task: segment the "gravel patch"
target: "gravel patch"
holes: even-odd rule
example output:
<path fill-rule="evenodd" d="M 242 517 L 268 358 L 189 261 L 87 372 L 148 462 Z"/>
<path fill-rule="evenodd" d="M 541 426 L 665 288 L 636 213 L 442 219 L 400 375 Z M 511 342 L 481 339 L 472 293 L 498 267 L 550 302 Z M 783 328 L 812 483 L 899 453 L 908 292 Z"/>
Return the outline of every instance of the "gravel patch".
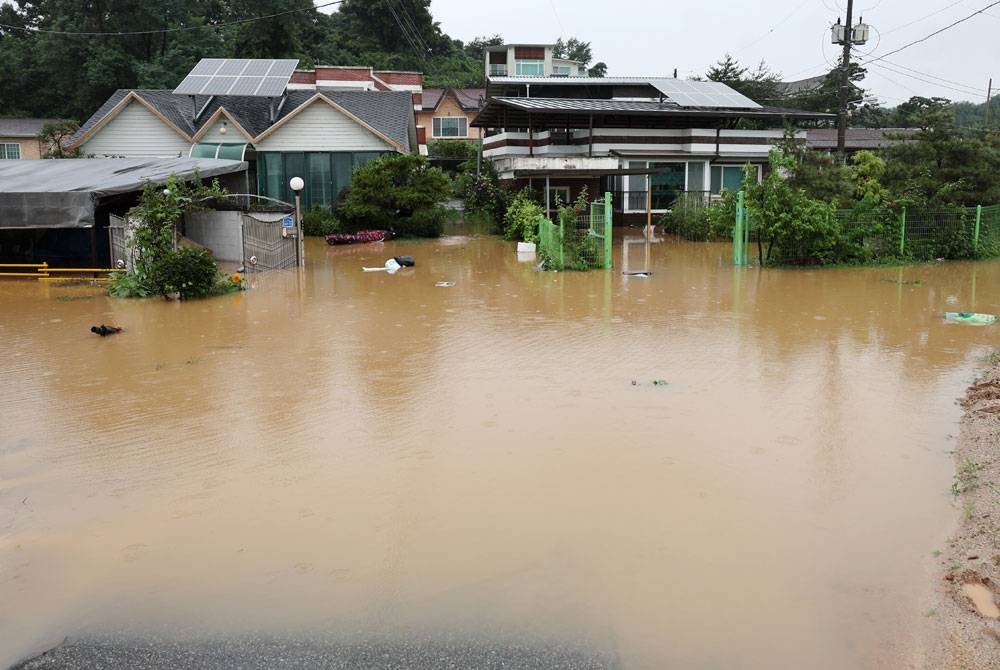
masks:
<path fill-rule="evenodd" d="M 959 529 L 940 556 L 941 580 L 938 586 L 938 606 L 927 614 L 941 622 L 938 631 L 942 639 L 928 667 L 949 670 L 1000 669 L 1000 620 L 996 619 L 994 603 L 1000 603 L 1000 364 L 996 364 L 983 378 L 969 388 L 962 404 L 965 409 L 955 454 L 956 474 L 952 489 L 961 513 Z"/>

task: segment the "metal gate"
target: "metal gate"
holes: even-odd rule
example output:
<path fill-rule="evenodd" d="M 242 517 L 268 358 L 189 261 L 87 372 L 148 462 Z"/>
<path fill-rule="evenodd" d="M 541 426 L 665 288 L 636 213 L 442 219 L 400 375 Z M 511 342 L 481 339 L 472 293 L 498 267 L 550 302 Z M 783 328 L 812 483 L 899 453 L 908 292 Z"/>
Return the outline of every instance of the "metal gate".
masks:
<path fill-rule="evenodd" d="M 109 237 L 109 245 L 112 268 L 123 269 L 129 272 L 133 271 L 134 262 L 133 253 L 128 244 L 128 231 L 126 221 L 121 217 L 111 214 L 108 231 Z"/>
<path fill-rule="evenodd" d="M 242 226 L 244 266 L 246 272 L 257 272 L 294 267 L 297 265 L 297 243 L 295 237 L 282 237 L 283 224 L 282 220 L 270 221 L 261 220 L 244 213 L 242 217 Z"/>

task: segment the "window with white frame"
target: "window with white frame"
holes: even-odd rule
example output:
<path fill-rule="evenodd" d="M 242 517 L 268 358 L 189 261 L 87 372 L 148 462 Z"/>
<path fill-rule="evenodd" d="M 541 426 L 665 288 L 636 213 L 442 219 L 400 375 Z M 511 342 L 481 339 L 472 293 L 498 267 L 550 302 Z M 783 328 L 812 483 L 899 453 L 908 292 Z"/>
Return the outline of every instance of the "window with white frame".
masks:
<path fill-rule="evenodd" d="M 461 137 L 467 137 L 467 119 L 464 117 L 433 117 L 432 136 L 436 138 Z"/>
<path fill-rule="evenodd" d="M 490 76 L 507 76 L 507 63 L 490 63 L 489 68 L 489 72 Z"/>
<path fill-rule="evenodd" d="M 21 154 L 20 145 L 16 143 L 0 143 L 0 159 L 17 160 L 21 159 Z"/>
<path fill-rule="evenodd" d="M 553 65 L 553 76 L 569 76 L 571 73 L 571 66 Z"/>
<path fill-rule="evenodd" d="M 723 190 L 734 192 L 739 191 L 742 185 L 745 167 L 741 165 L 713 165 L 711 169 L 711 177 L 710 190 L 713 195 L 719 195 Z M 759 182 L 759 168 L 756 166 L 751 166 L 752 173 L 756 174 Z"/>
<path fill-rule="evenodd" d="M 544 76 L 544 60 L 515 60 L 515 74 L 518 76 Z"/>

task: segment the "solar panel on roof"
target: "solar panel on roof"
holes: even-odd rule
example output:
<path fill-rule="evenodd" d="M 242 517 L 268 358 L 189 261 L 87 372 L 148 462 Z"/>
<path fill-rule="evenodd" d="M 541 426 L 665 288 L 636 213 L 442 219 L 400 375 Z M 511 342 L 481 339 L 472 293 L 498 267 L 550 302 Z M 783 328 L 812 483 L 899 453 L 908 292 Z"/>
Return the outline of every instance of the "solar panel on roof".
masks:
<path fill-rule="evenodd" d="M 757 103 L 721 82 L 708 82 L 671 79 L 655 79 L 650 81 L 656 88 L 670 99 L 682 106 L 690 107 L 733 108 L 756 109 L 762 107 Z"/>
<path fill-rule="evenodd" d="M 290 78 L 298 64 L 296 59 L 202 59 L 173 92 L 182 95 L 236 95 L 266 97 L 280 97 L 284 92 Z"/>

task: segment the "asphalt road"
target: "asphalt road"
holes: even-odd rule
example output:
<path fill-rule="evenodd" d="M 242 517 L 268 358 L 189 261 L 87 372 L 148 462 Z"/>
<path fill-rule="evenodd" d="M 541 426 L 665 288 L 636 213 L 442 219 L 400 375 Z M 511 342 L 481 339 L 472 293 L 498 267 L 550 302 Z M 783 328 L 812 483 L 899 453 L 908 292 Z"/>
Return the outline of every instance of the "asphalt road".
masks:
<path fill-rule="evenodd" d="M 577 649 L 472 640 L 461 642 L 426 641 L 342 643 L 248 637 L 235 640 L 188 642 L 104 638 L 71 640 L 39 656 L 14 666 L 12 670 L 88 670 L 103 669 L 156 670 L 270 670 L 274 669 L 387 670 L 446 670 L 450 669 L 527 670 L 613 670 L 619 666 L 612 659 Z"/>

